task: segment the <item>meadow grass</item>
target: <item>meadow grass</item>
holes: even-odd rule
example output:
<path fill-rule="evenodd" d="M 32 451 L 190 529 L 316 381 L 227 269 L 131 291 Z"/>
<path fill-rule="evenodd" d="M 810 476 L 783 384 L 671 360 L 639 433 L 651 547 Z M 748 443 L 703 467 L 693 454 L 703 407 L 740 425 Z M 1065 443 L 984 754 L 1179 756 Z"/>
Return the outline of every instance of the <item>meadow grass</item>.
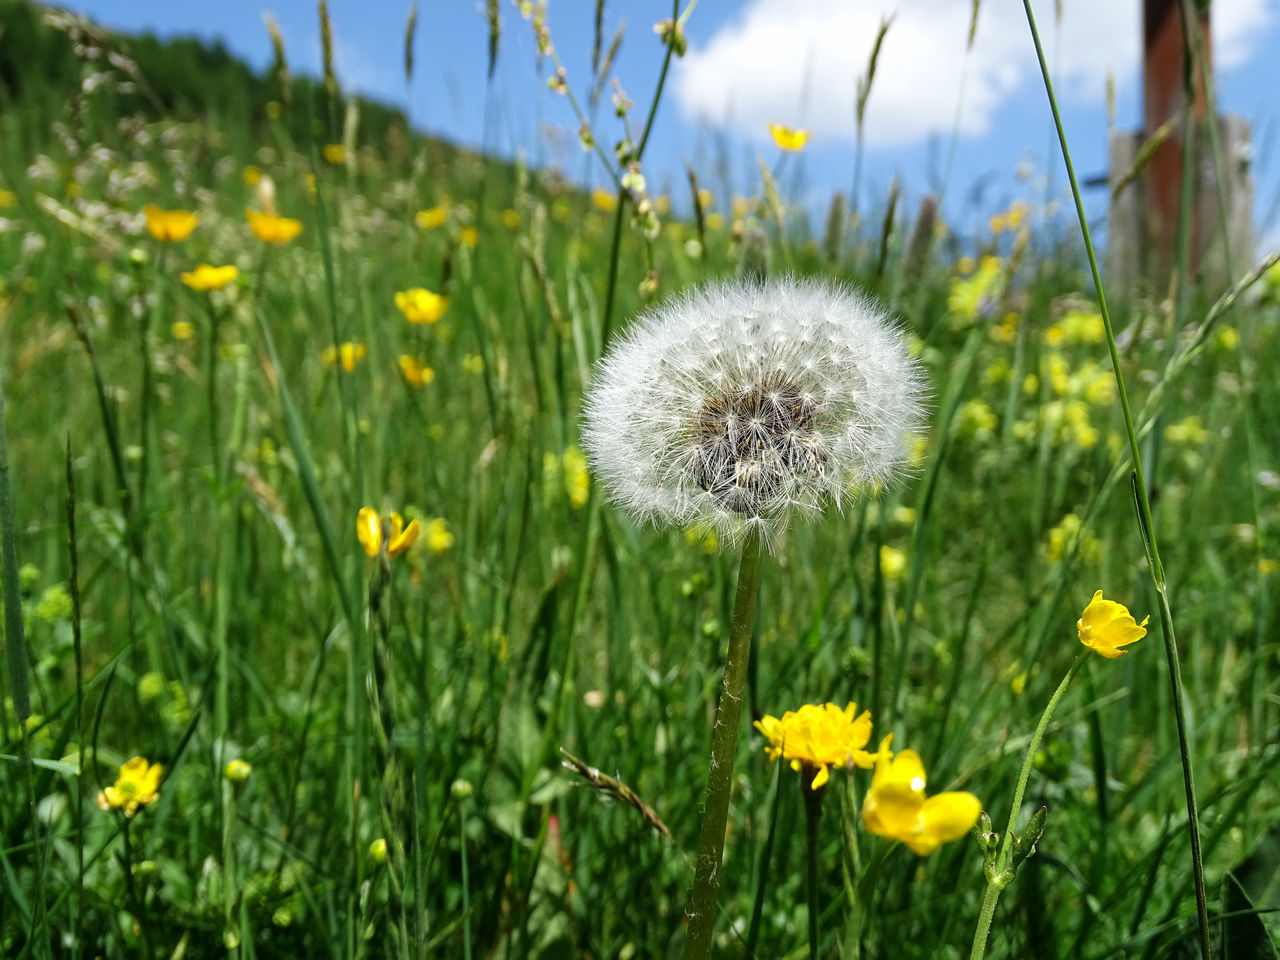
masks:
<path fill-rule="evenodd" d="M 876 733 L 921 753 L 931 788 L 972 791 L 1002 832 L 1033 728 L 1081 648 L 1074 624 L 1097 588 L 1153 624 L 1125 658 L 1085 660 L 1032 757 L 1023 815 L 1047 806 L 1045 832 L 996 905 L 987 957 L 1187 957 L 1200 949 L 1175 712 L 1158 638 L 1162 608 L 1176 614 L 1213 945 L 1220 954 L 1268 956 L 1275 924 L 1278 680 L 1273 593 L 1280 500 L 1280 394 L 1274 377 L 1280 276 L 1238 265 L 1238 295 L 1183 282 L 1174 301 L 1113 305 L 1114 325 L 1166 581 L 1154 587 L 1132 498 L 1130 448 L 1103 325 L 1081 249 L 1029 194 L 988 230 L 962 237 L 923 214 L 928 236 L 888 197 L 826 243 L 810 235 L 765 160 L 751 196 L 690 196 L 686 184 L 637 186 L 604 150 L 617 190 L 586 195 L 556 175 L 399 137 L 367 142 L 346 104 L 294 100 L 266 119 L 226 113 L 157 121 L 122 115 L 107 87 L 73 100 L 50 130 L 48 104 L 0 113 L 0 322 L 4 402 L 6 604 L 0 947 L 5 956 L 668 957 L 682 948 L 712 719 L 732 618 L 738 557 L 707 532 L 642 528 L 604 503 L 578 448 L 583 393 L 606 342 L 649 302 L 707 279 L 787 271 L 856 283 L 890 304 L 928 373 L 934 400 L 911 477 L 820 521 L 793 525 L 760 575 L 744 721 L 829 701 L 872 709 Z M 969 949 L 986 887 L 980 845 L 963 838 L 924 858 L 864 830 L 859 814 L 869 775 L 833 769 L 812 859 L 800 776 L 770 760 L 745 722 L 734 777 L 713 955 L 805 956 L 814 928 L 821 957 L 960 957 Z M 419 521 L 419 541 L 403 555 L 368 557 L 355 536 L 361 506 Z M 155 798 L 130 817 L 94 802 L 134 755 L 164 766 Z M 242 211 L 262 203 L 265 176 L 280 212 L 303 223 L 297 239 L 269 246 L 251 234 Z M 142 223 L 146 203 L 199 214 L 189 238 L 161 244 Z M 438 323 L 409 324 L 395 294 L 420 286 L 449 298 Z M 189 289 L 178 276 L 202 263 L 238 265 L 239 278 L 212 294 Z M 657 96 L 626 119 L 639 165 Z M 365 348 L 349 371 L 322 355 L 346 342 Z M 302 112 L 317 135 L 294 143 L 288 110 Z M 596 144 L 630 135 L 613 119 L 596 124 Z M 411 383 L 400 356 L 431 368 L 430 382 Z M 812 872 L 821 913 L 810 923 L 805 877 Z"/>

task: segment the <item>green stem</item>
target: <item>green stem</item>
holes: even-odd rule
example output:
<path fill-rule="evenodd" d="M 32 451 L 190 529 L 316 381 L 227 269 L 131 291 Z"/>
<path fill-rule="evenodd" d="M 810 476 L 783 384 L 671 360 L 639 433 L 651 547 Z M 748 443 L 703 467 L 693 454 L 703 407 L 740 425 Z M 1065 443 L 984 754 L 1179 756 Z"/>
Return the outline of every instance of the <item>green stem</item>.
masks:
<path fill-rule="evenodd" d="M 1160 559 L 1145 477 L 1131 409 L 1124 384 L 1114 332 L 1089 231 L 1078 184 L 1030 1 L 1023 0 L 1071 187 L 1106 335 L 1129 442 L 1135 477 L 1135 493 L 1151 577 L 1158 596 L 1161 622 L 1170 679 L 1185 793 L 1201 955 L 1206 960 L 1211 957 L 1209 922 L 1199 830 L 1199 818 L 1191 756 L 1186 726 L 1184 697 L 1173 620 L 1168 600 L 1165 573 Z"/>
<path fill-rule="evenodd" d="M 819 894 L 818 890 L 819 826 L 822 800 L 825 794 L 825 785 L 816 790 L 810 786 L 817 769 L 806 769 L 799 782 L 803 793 L 806 824 L 806 886 L 808 905 L 809 960 L 816 960 L 819 956 Z"/>
<path fill-rule="evenodd" d="M 688 907 L 689 928 L 684 951 L 684 960 L 705 960 L 709 957 L 717 909 L 718 889 L 746 677 L 760 576 L 761 548 L 759 532 L 754 526 L 748 534 L 742 550 L 724 679 L 713 731 L 706 800 L 700 830 L 694 882 Z"/>
<path fill-rule="evenodd" d="M 1071 682 L 1083 664 L 1088 651 L 1081 651 L 1047 704 L 1030 741 L 1020 773 L 1012 804 L 1007 828 L 993 869 L 987 876 L 988 885 L 980 912 L 969 960 L 980 960 L 984 955 L 990 929 L 999 895 L 1012 879 L 1013 874 L 1009 867 L 1014 841 L 1014 832 L 1032 766 L 1044 733 L 1053 714 Z"/>

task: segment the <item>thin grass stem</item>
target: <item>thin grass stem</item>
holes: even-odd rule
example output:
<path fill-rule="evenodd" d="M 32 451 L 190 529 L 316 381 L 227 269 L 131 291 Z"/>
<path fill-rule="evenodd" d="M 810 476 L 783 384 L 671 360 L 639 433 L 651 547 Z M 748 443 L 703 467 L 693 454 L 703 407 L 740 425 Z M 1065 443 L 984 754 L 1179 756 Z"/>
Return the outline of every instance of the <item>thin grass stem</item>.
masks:
<path fill-rule="evenodd" d="M 1140 521 L 1153 585 L 1156 589 L 1170 679 L 1185 793 L 1201 953 L 1204 960 L 1211 956 L 1209 921 L 1199 831 L 1199 817 L 1189 741 L 1186 728 L 1185 707 L 1177 647 L 1164 570 L 1161 562 L 1133 416 L 1125 387 L 1114 331 L 1104 292 L 1096 255 L 1092 244 L 1079 187 L 1030 0 L 1024 0 L 1024 6 L 1067 171 L 1106 336 L 1132 456 Z"/>

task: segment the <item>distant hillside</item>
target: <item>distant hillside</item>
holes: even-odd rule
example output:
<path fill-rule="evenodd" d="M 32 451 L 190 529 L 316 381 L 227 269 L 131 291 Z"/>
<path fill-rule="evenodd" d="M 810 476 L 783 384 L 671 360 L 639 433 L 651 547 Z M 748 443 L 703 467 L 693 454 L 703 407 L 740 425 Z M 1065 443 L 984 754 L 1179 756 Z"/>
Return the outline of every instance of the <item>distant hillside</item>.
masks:
<path fill-rule="evenodd" d="M 150 34 L 130 35 L 109 31 L 59 8 L 26 0 L 0 0 L 0 112 L 13 110 L 56 117 L 67 102 L 87 88 L 116 116 L 129 114 L 177 119 L 219 119 L 261 128 L 267 124 L 267 104 L 285 96 L 272 70 L 256 73 L 219 43 L 188 37 L 161 40 Z M 288 95 L 302 108 L 283 112 L 280 119 L 296 142 L 306 143 L 310 134 L 323 141 L 340 138 L 341 109 L 329 109 L 322 84 L 304 76 L 292 76 Z M 361 141 L 382 141 L 394 126 L 405 132 L 408 123 L 403 111 L 376 101 L 359 98 Z M 308 116 L 314 116 L 314 129 L 307 131 Z"/>

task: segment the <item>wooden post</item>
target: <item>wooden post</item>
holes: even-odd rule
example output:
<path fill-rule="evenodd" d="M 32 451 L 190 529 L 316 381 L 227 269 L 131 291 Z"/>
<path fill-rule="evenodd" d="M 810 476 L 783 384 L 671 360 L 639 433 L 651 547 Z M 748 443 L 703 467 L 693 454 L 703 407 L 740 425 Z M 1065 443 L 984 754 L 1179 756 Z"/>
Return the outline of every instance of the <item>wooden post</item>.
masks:
<path fill-rule="evenodd" d="M 1192 26 L 1200 36 L 1184 42 L 1183 0 L 1143 0 L 1143 125 L 1140 131 L 1114 133 L 1111 138 L 1109 184 L 1112 190 L 1107 259 L 1110 285 L 1122 294 L 1144 293 L 1164 297 L 1177 264 L 1177 242 L 1181 217 L 1187 78 L 1191 79 L 1195 169 L 1189 223 L 1191 277 L 1221 289 L 1231 282 L 1225 255 L 1218 176 L 1206 127 L 1215 122 L 1223 157 L 1227 221 L 1234 272 L 1240 273 L 1252 259 L 1252 191 L 1250 130 L 1241 118 L 1221 115 L 1211 119 L 1200 63 L 1187 64 L 1184 52 L 1200 50 L 1212 64 L 1209 12 L 1192 13 Z M 1146 143 L 1169 121 L 1173 123 L 1171 135 L 1150 154 L 1137 177 L 1125 187 Z"/>
<path fill-rule="evenodd" d="M 1187 64 L 1184 55 L 1186 49 L 1196 49 L 1184 36 L 1180 0 L 1143 0 L 1143 136 L 1150 139 L 1166 121 L 1173 120 L 1178 124 L 1173 134 L 1151 156 L 1147 170 L 1148 227 L 1149 231 L 1148 264 L 1152 278 L 1158 284 L 1176 265 L 1178 228 L 1180 219 L 1183 172 L 1184 136 L 1183 118 L 1186 107 L 1185 74 L 1190 69 L 1193 79 L 1194 99 L 1191 108 L 1198 125 L 1207 114 L 1207 102 L 1199 63 Z M 1204 40 L 1203 49 L 1211 64 L 1210 22 L 1207 8 L 1198 18 Z M 1191 218 L 1191 251 L 1200 251 L 1201 226 L 1193 208 Z M 1208 146 L 1202 141 L 1197 147 Z"/>

